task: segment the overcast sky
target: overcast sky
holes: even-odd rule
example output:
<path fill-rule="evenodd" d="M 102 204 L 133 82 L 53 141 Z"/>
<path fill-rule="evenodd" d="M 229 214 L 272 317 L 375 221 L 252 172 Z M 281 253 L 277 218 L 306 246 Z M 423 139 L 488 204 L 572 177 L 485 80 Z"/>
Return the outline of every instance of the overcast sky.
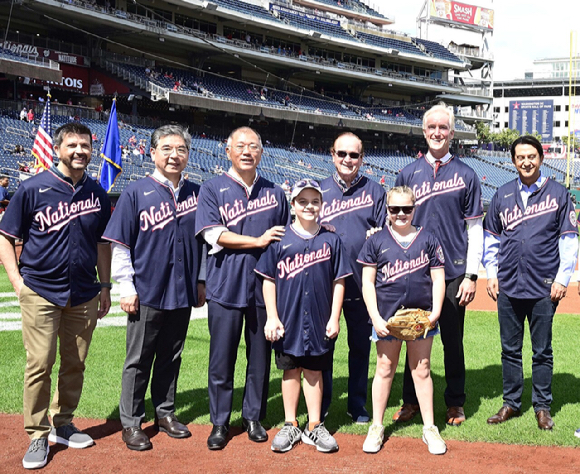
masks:
<path fill-rule="evenodd" d="M 570 53 L 570 31 L 575 30 L 577 40 L 576 53 L 580 54 L 580 0 L 491 0 L 478 1 L 462 0 L 466 3 L 495 9 L 495 26 L 493 34 L 492 45 L 495 60 L 494 73 L 494 80 L 504 80 L 524 77 L 525 72 L 532 69 L 532 64 L 535 59 L 562 57 L 568 58 Z M 425 0 L 406 0 L 402 2 L 394 2 L 382 0 L 371 0 L 371 3 L 385 5 L 381 9 L 384 13 L 395 15 L 395 24 L 393 29 L 417 36 L 416 19 Z"/>

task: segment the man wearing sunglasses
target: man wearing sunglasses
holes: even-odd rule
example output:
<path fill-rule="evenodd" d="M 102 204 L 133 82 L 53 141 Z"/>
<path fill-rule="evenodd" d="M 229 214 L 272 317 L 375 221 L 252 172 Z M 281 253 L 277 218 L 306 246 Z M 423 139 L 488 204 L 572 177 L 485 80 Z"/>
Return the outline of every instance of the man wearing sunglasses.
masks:
<path fill-rule="evenodd" d="M 260 136 L 250 127 L 242 127 L 233 131 L 227 141 L 226 152 L 232 167 L 225 173 L 204 183 L 200 190 L 196 230 L 212 248 L 208 253 L 207 277 L 208 322 L 210 337 L 208 387 L 211 419 L 213 428 L 206 444 L 210 450 L 222 449 L 227 445 L 233 397 L 234 372 L 238 347 L 243 327 L 245 336 L 247 365 L 242 412 L 242 425 L 252 442 L 265 442 L 269 437 L 260 422 L 266 414 L 270 367 L 271 345 L 263 335 L 267 317 L 260 284 L 254 271 L 259 258 L 271 242 L 280 240 L 284 233 L 284 227 L 290 223 L 289 205 L 283 190 L 257 173 L 263 150 Z"/>
<path fill-rule="evenodd" d="M 334 174 L 321 182 L 324 199 L 320 214 L 320 223 L 332 225 L 343 242 L 345 253 L 353 271 L 353 278 L 345 279 L 345 292 L 343 311 L 347 325 L 349 350 L 348 361 L 349 369 L 347 410 L 355 423 L 369 423 L 370 418 L 366 408 L 371 329 L 370 320 L 361 292 L 362 284 L 362 267 L 355 262 L 366 239 L 367 230 L 384 225 L 386 217 L 386 198 L 384 189 L 378 184 L 359 173 L 364 154 L 363 145 L 359 137 L 349 132 L 339 135 L 330 151 L 336 170 Z M 332 393 L 332 370 L 323 372 L 323 393 L 322 418 L 326 414 L 330 405 Z"/>
<path fill-rule="evenodd" d="M 463 343 L 465 308 L 475 297 L 477 275 L 483 252 L 483 240 L 481 190 L 479 179 L 472 169 L 450 153 L 450 143 L 454 134 L 455 117 L 452 110 L 440 103 L 427 111 L 423 118 L 423 132 L 429 149 L 428 153 L 403 169 L 396 179 L 396 186 L 408 185 L 416 195 L 416 210 L 413 224 L 422 226 L 439 238 L 445 257 L 446 294 L 439 323 L 444 351 L 445 376 L 447 385 L 444 396 L 447 407 L 446 421 L 449 425 L 458 426 L 465 421 L 464 405 L 465 401 L 465 367 Z M 403 393 L 403 405 L 392 419 L 397 422 L 409 421 L 420 411 L 410 371 L 407 363 L 405 369 Z"/>

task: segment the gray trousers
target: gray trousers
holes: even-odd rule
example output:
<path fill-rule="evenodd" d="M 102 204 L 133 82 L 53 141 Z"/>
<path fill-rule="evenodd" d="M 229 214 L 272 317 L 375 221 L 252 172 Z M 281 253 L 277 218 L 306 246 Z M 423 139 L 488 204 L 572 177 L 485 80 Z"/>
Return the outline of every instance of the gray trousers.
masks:
<path fill-rule="evenodd" d="M 156 417 L 160 418 L 173 414 L 175 410 L 175 398 L 183 348 L 187 332 L 191 311 L 191 307 L 172 310 L 159 310 L 142 305 L 136 315 L 128 315 L 126 341 L 126 357 L 122 377 L 122 390 L 119 408 L 122 426 L 126 428 L 141 425 L 145 417 L 145 397 L 152 367 L 151 395 Z"/>

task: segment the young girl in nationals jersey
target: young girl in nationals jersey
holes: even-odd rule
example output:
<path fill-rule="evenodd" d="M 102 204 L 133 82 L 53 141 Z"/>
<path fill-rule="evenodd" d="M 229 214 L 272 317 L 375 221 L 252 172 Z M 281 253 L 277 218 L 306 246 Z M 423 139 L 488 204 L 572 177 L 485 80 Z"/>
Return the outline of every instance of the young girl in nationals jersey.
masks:
<path fill-rule="evenodd" d="M 281 240 L 270 245 L 257 264 L 256 272 L 263 277 L 263 292 L 267 315 L 267 320 L 264 330 L 266 339 L 273 342 L 277 367 L 284 371 L 282 382 L 282 392 L 286 424 L 273 440 L 271 449 L 276 452 L 288 452 L 301 438 L 304 443 L 315 446 L 320 452 L 333 452 L 338 450 L 338 444 L 320 421 L 323 389 L 322 372 L 332 366 L 332 346 L 339 331 L 339 321 L 344 294 L 344 278 L 352 273 L 347 259 L 342 256 L 342 245 L 339 237 L 318 225 L 317 221 L 322 203 L 322 193 L 318 182 L 310 180 L 302 180 L 295 184 L 291 197 L 291 203 L 296 215 L 296 221 L 285 229 L 285 233 Z M 298 428 L 297 415 L 302 373 L 304 377 L 304 391 L 309 421 L 303 432 Z"/>
<path fill-rule="evenodd" d="M 444 256 L 438 240 L 433 234 L 412 225 L 415 206 L 415 195 L 408 186 L 400 186 L 392 189 L 387 196 L 388 226 L 372 236 L 365 242 L 357 260 L 363 264 L 362 279 L 362 289 L 363 297 L 373 324 L 372 337 L 377 347 L 377 365 L 372 389 L 373 421 L 363 446 L 363 452 L 376 453 L 381 449 L 384 437 L 383 419 L 394 375 L 397 367 L 402 341 L 389 334 L 385 323 L 400 307 L 431 310 L 430 321 L 433 326 L 439 320 L 445 292 Z M 433 337 L 440 332 L 436 327 L 428 332 L 427 337 L 407 342 L 407 352 L 423 420 L 423 440 L 432 454 L 445 454 L 446 445 L 434 424 L 433 405 L 433 386 L 430 374 L 430 357 Z"/>

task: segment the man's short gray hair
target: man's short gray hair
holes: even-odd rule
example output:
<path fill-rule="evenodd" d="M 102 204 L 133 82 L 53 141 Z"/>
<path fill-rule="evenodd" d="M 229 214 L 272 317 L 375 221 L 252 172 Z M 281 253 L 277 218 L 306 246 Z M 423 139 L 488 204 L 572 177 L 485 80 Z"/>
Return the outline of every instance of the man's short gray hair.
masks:
<path fill-rule="evenodd" d="M 164 125 L 156 129 L 153 133 L 151 137 L 151 148 L 157 148 L 158 145 L 161 138 L 168 136 L 179 136 L 183 139 L 188 150 L 190 149 L 192 137 L 188 131 L 188 129 L 180 125 L 172 124 Z"/>
<path fill-rule="evenodd" d="M 423 116 L 423 123 L 422 127 L 424 131 L 426 129 L 427 119 L 430 115 L 436 112 L 443 112 L 447 114 L 449 118 L 450 131 L 455 131 L 455 116 L 452 108 L 448 107 L 444 102 L 440 102 L 439 104 L 435 105 L 425 112 Z"/>
<path fill-rule="evenodd" d="M 259 133 L 250 127 L 246 126 L 244 126 L 236 129 L 232 131 L 228 137 L 226 145 L 227 148 L 231 147 L 231 145 L 233 138 L 236 133 L 240 133 L 242 132 L 246 133 L 250 132 L 255 134 L 257 136 L 259 143 L 260 149 L 263 149 L 261 137 Z"/>

